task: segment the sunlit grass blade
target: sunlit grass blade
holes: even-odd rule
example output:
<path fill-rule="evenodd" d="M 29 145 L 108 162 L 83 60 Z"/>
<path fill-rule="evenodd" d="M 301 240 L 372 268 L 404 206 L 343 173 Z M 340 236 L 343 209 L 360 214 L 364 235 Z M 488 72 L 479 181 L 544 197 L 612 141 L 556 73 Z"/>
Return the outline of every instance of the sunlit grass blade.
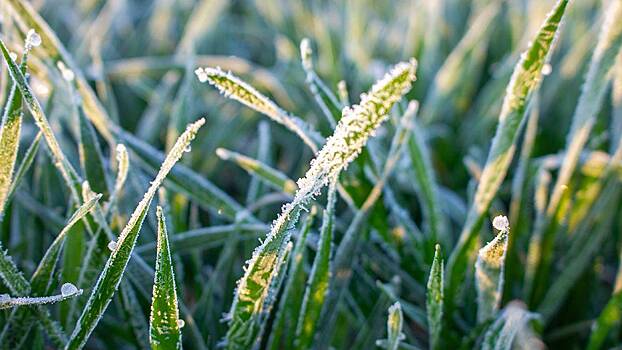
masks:
<path fill-rule="evenodd" d="M 13 173 L 18 151 L 22 120 L 22 96 L 16 84 L 13 84 L 4 111 L 0 128 L 0 217 L 3 217 L 5 206 L 7 202 L 12 182 Z"/>
<path fill-rule="evenodd" d="M 61 294 L 42 297 L 12 297 L 6 294 L 0 295 L 0 310 L 3 309 L 25 306 L 39 305 L 56 303 L 78 296 L 82 294 L 82 290 L 79 290 L 71 284 L 66 284 L 62 286 Z"/>
<path fill-rule="evenodd" d="M 317 144 L 322 141 L 322 137 L 316 132 L 307 123 L 283 110 L 271 100 L 259 92 L 251 86 L 229 72 L 225 73 L 220 68 L 198 68 L 195 72 L 201 82 L 208 82 L 218 88 L 221 93 L 225 96 L 235 100 L 267 116 L 271 119 L 289 129 L 301 138 L 301 139 L 315 154 L 318 149 Z"/>
<path fill-rule="evenodd" d="M 190 125 L 178 140 L 167 156 L 154 180 L 134 211 L 115 244 L 114 249 L 93 289 L 85 307 L 75 327 L 72 335 L 67 344 L 66 349 L 79 349 L 83 347 L 105 311 L 113 296 L 120 282 L 132 253 L 142 225 L 153 197 L 166 176 L 181 157 L 199 129 L 204 123 L 205 119 L 201 119 Z"/>
<path fill-rule="evenodd" d="M 54 32 L 45 21 L 28 2 L 21 0 L 7 0 L 6 3 L 8 12 L 25 31 L 31 28 L 35 30 L 41 37 L 41 47 L 46 53 L 49 59 L 55 64 L 60 61 L 75 74 L 75 79 L 78 87 L 78 91 L 82 97 L 86 113 L 99 131 L 107 140 L 111 140 L 112 136 L 110 130 L 110 118 L 81 72 L 74 63 L 68 52 Z M 23 92 L 24 98 L 28 98 Z"/>
<path fill-rule="evenodd" d="M 150 321 L 150 342 L 153 349 L 181 349 L 181 337 L 178 306 L 174 273 L 169 246 L 165 219 L 162 212 L 162 208 L 158 206 L 157 210 L 158 228 L 158 235 L 157 239 L 158 245 L 156 260 L 156 265 Z"/>
<path fill-rule="evenodd" d="M 230 349 L 246 349 L 255 341 L 258 330 L 258 319 L 264 311 L 263 305 L 273 280 L 278 273 L 278 263 L 290 238 L 291 230 L 298 220 L 300 211 L 331 180 L 336 180 L 342 170 L 359 155 L 368 139 L 386 118 L 391 108 L 410 88 L 415 78 L 416 63 L 414 60 L 408 63 L 399 63 L 380 81 L 375 84 L 368 94 L 364 95 L 360 104 L 343 110 L 343 115 L 332 136 L 318 153 L 304 177 L 298 181 L 298 189 L 292 202 L 284 206 L 282 212 L 274 222 L 271 230 L 261 245 L 257 247 L 245 270 L 244 276 L 239 280 L 229 318 L 229 330 L 226 335 L 225 346 Z"/>
<path fill-rule="evenodd" d="M 42 133 L 39 131 L 35 137 L 31 144 L 28 148 L 16 172 L 7 196 L 7 201 L 14 195 L 15 191 L 20 184 L 24 176 L 30 168 L 34 160 L 39 148 Z"/>
<path fill-rule="evenodd" d="M 441 255 L 441 248 L 438 243 L 435 248 L 435 253 L 427 284 L 426 305 L 428 328 L 430 343 L 429 349 L 434 350 L 440 348 L 443 314 L 444 284 L 444 278 L 443 259 Z"/>
<path fill-rule="evenodd" d="M 470 209 L 458 242 L 448 261 L 447 268 L 447 284 L 446 289 L 447 311 L 450 315 L 453 311 L 453 306 L 466 272 L 468 259 L 474 252 L 477 234 L 485 216 L 500 186 L 504 179 L 515 151 L 518 132 L 523 121 L 527 107 L 533 93 L 538 87 L 542 75 L 541 71 L 547 59 L 566 9 L 569 0 L 559 0 L 554 7 L 541 27 L 532 43 L 516 65 L 511 81 L 507 88 L 495 136 L 492 142 L 485 167 L 476 191 L 474 201 Z"/>
<path fill-rule="evenodd" d="M 520 331 L 529 326 L 529 323 L 533 321 L 539 321 L 539 315 L 525 310 L 525 308 L 520 302 L 514 302 L 507 305 L 499 316 L 488 328 L 484 336 L 481 348 L 485 350 L 511 350 L 515 340 Z"/>
<path fill-rule="evenodd" d="M 323 214 L 323 219 L 318 246 L 303 298 L 299 317 L 296 328 L 296 332 L 295 349 L 307 349 L 311 347 L 315 331 L 330 284 L 331 272 L 331 262 L 333 241 L 335 201 L 335 184 L 331 184 L 328 191 L 328 196 L 326 208 Z"/>
<path fill-rule="evenodd" d="M 186 254 L 195 251 L 200 251 L 221 245 L 237 233 L 242 236 L 238 239 L 254 239 L 258 238 L 257 232 L 268 230 L 270 226 L 263 224 L 233 224 L 229 225 L 213 226 L 183 232 L 179 232 L 169 238 L 171 249 L 177 254 Z M 156 250 L 156 243 L 150 242 L 136 247 L 135 251 L 143 255 L 153 254 Z"/>
<path fill-rule="evenodd" d="M 286 175 L 280 171 L 269 166 L 259 161 L 241 154 L 221 148 L 217 148 L 216 153 L 222 160 L 231 160 L 244 169 L 250 174 L 262 179 L 265 183 L 276 189 L 288 194 L 294 194 L 297 188 L 297 184 Z"/>
<path fill-rule="evenodd" d="M 496 216 L 493 221 L 493 225 L 495 229 L 499 230 L 499 234 L 490 242 L 480 249 L 475 266 L 475 276 L 478 299 L 478 310 L 477 314 L 478 322 L 482 323 L 494 317 L 500 305 L 503 288 L 505 261 L 506 256 L 509 231 L 509 225 L 507 217 L 503 216 Z"/>
<path fill-rule="evenodd" d="M 622 17 L 622 3 L 615 1 L 608 5 L 605 18 L 594 53 L 591 58 L 588 70 L 574 114 L 570 131 L 567 136 L 564 158 L 547 207 L 546 218 L 540 226 L 536 227 L 536 231 L 542 233 L 541 253 L 534 283 L 535 289 L 530 296 L 530 302 L 538 302 L 544 292 L 544 281 L 548 275 L 553 256 L 554 236 L 555 231 L 553 219 L 558 212 L 562 198 L 578 162 L 580 155 L 597 120 L 597 116 L 610 81 L 612 69 L 622 46 L 622 21 L 618 20 Z"/>

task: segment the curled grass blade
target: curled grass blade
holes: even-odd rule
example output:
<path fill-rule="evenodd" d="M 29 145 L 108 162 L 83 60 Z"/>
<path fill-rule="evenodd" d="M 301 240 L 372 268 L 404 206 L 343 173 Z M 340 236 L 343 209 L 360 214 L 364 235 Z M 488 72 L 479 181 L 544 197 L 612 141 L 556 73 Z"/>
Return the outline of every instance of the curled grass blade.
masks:
<path fill-rule="evenodd" d="M 475 276 L 478 307 L 477 318 L 480 324 L 494 317 L 500 305 L 503 288 L 503 281 L 509 231 L 509 226 L 507 223 L 507 218 L 503 216 L 498 216 L 494 218 L 493 224 L 500 232 L 494 239 L 479 250 L 478 256 L 475 265 Z"/>

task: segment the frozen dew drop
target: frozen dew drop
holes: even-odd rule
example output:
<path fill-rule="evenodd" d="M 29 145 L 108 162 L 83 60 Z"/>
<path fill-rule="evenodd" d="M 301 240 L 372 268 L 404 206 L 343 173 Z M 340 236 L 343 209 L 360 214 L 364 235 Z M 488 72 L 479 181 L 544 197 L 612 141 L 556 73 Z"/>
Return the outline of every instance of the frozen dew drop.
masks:
<path fill-rule="evenodd" d="M 218 214 L 221 215 L 223 214 L 223 209 L 221 208 L 218 209 Z"/>
<path fill-rule="evenodd" d="M 57 67 L 61 73 L 62 76 L 64 80 L 68 81 L 72 81 L 75 79 L 75 75 L 73 71 L 66 66 L 63 61 L 58 61 L 57 63 Z"/>
<path fill-rule="evenodd" d="M 551 74 L 552 70 L 552 66 L 548 63 L 546 63 L 542 68 L 542 72 L 541 70 L 542 75 L 546 76 L 550 74 Z"/>
<path fill-rule="evenodd" d="M 34 29 L 30 29 L 27 34 L 26 39 L 26 46 L 29 47 L 37 47 L 41 45 L 42 41 L 40 36 Z"/>
<path fill-rule="evenodd" d="M 509 222 L 507 217 L 503 215 L 497 215 L 493 220 L 493 227 L 500 231 L 507 230 L 509 229 Z"/>
<path fill-rule="evenodd" d="M 191 146 L 189 145 L 184 148 L 184 152 L 188 153 L 191 152 Z"/>
<path fill-rule="evenodd" d="M 110 251 L 114 251 L 116 249 L 117 245 L 116 241 L 110 241 L 107 245 L 107 246 Z"/>
<path fill-rule="evenodd" d="M 177 323 L 178 328 L 183 328 L 185 325 L 185 321 L 183 319 L 179 319 L 178 318 Z"/>
<path fill-rule="evenodd" d="M 197 76 L 199 80 L 199 81 L 203 83 L 207 81 L 208 80 L 208 76 L 204 69 L 200 67 L 195 70 L 196 77 Z"/>
<path fill-rule="evenodd" d="M 78 293 L 78 290 L 76 286 L 71 283 L 64 283 L 61 287 L 61 294 L 63 297 L 67 297 L 75 294 Z"/>

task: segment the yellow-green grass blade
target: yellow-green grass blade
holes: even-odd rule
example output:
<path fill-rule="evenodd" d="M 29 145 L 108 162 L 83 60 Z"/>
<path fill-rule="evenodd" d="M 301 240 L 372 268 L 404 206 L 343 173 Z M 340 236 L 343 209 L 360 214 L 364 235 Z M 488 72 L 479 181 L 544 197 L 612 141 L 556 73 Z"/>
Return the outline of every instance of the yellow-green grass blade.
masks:
<path fill-rule="evenodd" d="M 158 206 L 157 211 L 158 226 L 157 231 L 157 238 L 158 246 L 156 256 L 156 264 L 150 321 L 150 341 L 152 349 L 181 349 L 182 346 L 175 278 L 169 245 L 165 219 L 162 212 L 162 208 Z"/>

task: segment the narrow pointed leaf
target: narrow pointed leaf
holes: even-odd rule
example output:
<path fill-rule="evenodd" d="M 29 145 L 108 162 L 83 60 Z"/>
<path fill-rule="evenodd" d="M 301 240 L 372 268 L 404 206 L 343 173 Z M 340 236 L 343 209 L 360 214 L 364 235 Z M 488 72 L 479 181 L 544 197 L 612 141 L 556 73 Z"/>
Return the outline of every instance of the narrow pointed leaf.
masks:
<path fill-rule="evenodd" d="M 440 348 L 440 337 L 442 330 L 443 309 L 444 289 L 443 291 L 444 275 L 443 262 L 441 254 L 441 248 L 438 243 L 435 248 L 435 253 L 427 284 L 427 291 L 426 306 L 428 326 L 428 330 L 430 341 L 429 349 L 434 350 Z"/>
<path fill-rule="evenodd" d="M 181 157 L 199 129 L 205 123 L 204 118 L 189 125 L 186 131 L 182 134 L 165 159 L 155 179 L 136 208 L 120 235 L 114 249 L 92 291 L 85 308 L 77 322 L 72 335 L 65 349 L 79 349 L 83 347 L 105 311 L 120 283 L 135 245 L 137 238 L 151 202 L 157 190 L 166 176 Z"/>

